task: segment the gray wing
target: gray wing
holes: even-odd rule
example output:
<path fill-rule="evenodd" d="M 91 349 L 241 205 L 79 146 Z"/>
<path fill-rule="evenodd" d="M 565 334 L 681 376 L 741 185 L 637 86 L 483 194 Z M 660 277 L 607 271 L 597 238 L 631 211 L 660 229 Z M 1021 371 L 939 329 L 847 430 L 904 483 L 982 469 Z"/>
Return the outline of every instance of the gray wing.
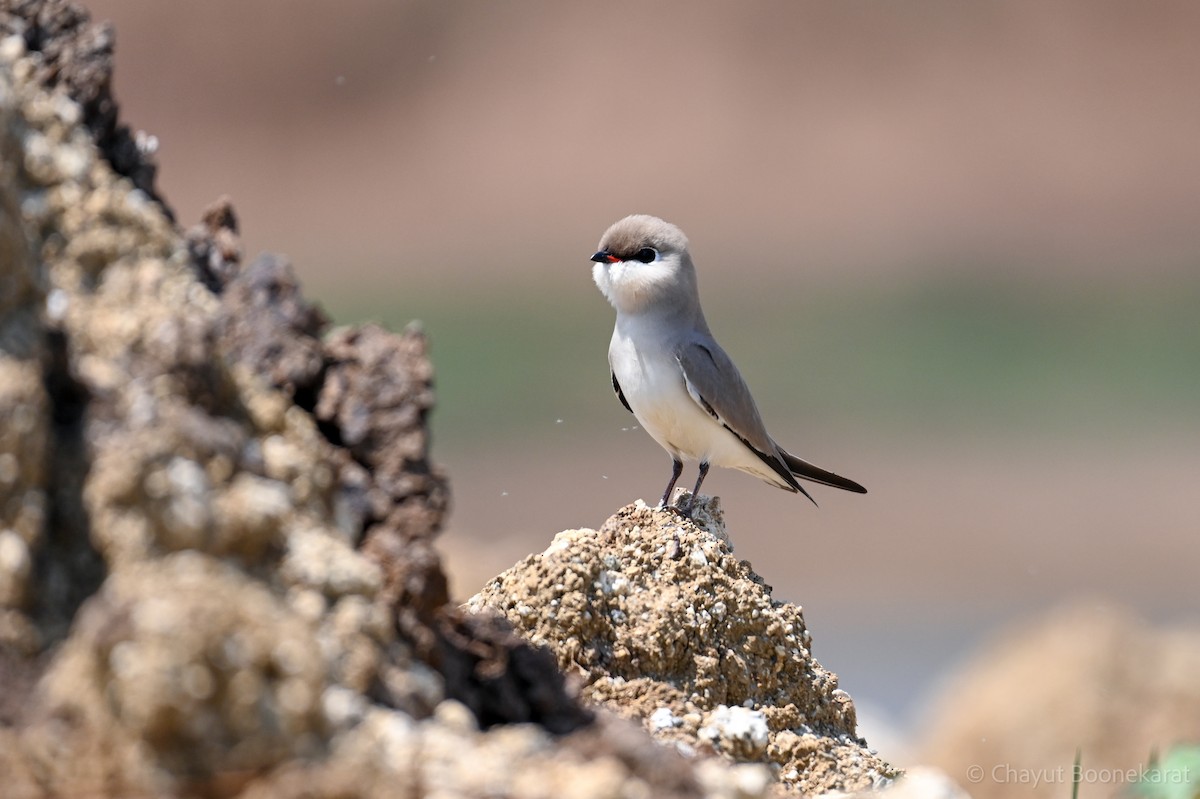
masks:
<path fill-rule="evenodd" d="M 680 345 L 676 353 L 689 395 L 706 411 L 738 438 L 795 491 L 802 490 L 767 432 L 748 388 L 733 362 L 715 340 L 707 337 L 688 341 Z"/>
<path fill-rule="evenodd" d="M 812 499 L 796 481 L 793 475 L 827 485 L 858 493 L 866 493 L 866 489 L 854 481 L 818 467 L 783 450 L 769 437 L 747 386 L 729 357 L 714 340 L 708 338 L 688 342 L 681 346 L 677 355 L 689 394 L 707 412 L 739 438 L 792 487 Z"/>
<path fill-rule="evenodd" d="M 701 407 L 757 451 L 774 454 L 775 447 L 767 432 L 748 388 L 732 360 L 715 341 L 710 339 L 694 339 L 681 345 L 676 354 L 683 373 L 688 392 Z"/>

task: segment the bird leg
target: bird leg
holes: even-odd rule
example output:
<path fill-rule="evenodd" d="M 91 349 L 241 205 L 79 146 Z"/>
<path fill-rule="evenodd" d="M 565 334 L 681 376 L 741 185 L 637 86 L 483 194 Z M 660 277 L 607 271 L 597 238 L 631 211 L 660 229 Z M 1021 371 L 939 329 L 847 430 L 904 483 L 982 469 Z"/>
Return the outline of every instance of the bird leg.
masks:
<path fill-rule="evenodd" d="M 668 503 L 672 492 L 678 479 L 682 473 L 683 465 L 682 461 L 678 459 L 673 459 L 673 468 L 672 475 L 658 506 L 660 509 L 668 507 Z"/>
<path fill-rule="evenodd" d="M 680 510 L 685 516 L 689 516 L 701 486 L 708 472 L 710 466 L 708 462 L 701 462 L 699 466 L 699 474 L 690 497 L 687 502 Z"/>

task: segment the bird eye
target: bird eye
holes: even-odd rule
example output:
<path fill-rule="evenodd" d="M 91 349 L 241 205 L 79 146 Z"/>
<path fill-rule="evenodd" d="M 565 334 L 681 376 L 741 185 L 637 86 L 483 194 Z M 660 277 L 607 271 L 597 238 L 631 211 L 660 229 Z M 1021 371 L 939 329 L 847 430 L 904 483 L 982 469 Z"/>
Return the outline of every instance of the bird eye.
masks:
<path fill-rule="evenodd" d="M 658 257 L 658 253 L 655 249 L 648 247 L 640 249 L 635 255 L 634 259 L 642 263 L 649 263 L 655 261 Z"/>

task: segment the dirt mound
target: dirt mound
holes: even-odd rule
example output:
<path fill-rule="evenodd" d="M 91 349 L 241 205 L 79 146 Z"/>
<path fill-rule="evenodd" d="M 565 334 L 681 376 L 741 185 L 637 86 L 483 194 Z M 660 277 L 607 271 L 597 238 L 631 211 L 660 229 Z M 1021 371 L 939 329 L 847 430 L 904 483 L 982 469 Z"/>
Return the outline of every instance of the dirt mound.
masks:
<path fill-rule="evenodd" d="M 717 500 L 701 496 L 694 521 L 639 503 L 625 507 L 597 530 L 570 530 L 560 533 L 544 553 L 530 556 L 490 582 L 467 606 L 498 609 L 534 643 L 551 647 L 563 671 L 582 677 L 584 697 L 625 717 L 637 719 L 659 740 L 674 743 L 683 753 L 716 752 L 733 761 L 770 764 L 783 786 L 803 794 L 858 790 L 887 783 L 896 773 L 858 738 L 852 698 L 837 687 L 837 678 L 814 659 L 801 608 L 772 599 L 770 587 L 746 563 L 733 556 Z"/>

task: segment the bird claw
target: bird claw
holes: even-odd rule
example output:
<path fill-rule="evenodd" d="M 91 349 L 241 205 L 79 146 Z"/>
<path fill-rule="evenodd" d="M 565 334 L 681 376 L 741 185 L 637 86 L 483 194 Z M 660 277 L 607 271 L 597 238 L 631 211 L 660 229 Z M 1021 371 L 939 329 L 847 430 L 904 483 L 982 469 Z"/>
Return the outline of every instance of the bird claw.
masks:
<path fill-rule="evenodd" d="M 694 496 L 683 494 L 678 503 L 674 502 L 667 505 L 660 504 L 659 509 L 671 512 L 679 516 L 684 519 L 691 519 L 694 508 Z"/>

